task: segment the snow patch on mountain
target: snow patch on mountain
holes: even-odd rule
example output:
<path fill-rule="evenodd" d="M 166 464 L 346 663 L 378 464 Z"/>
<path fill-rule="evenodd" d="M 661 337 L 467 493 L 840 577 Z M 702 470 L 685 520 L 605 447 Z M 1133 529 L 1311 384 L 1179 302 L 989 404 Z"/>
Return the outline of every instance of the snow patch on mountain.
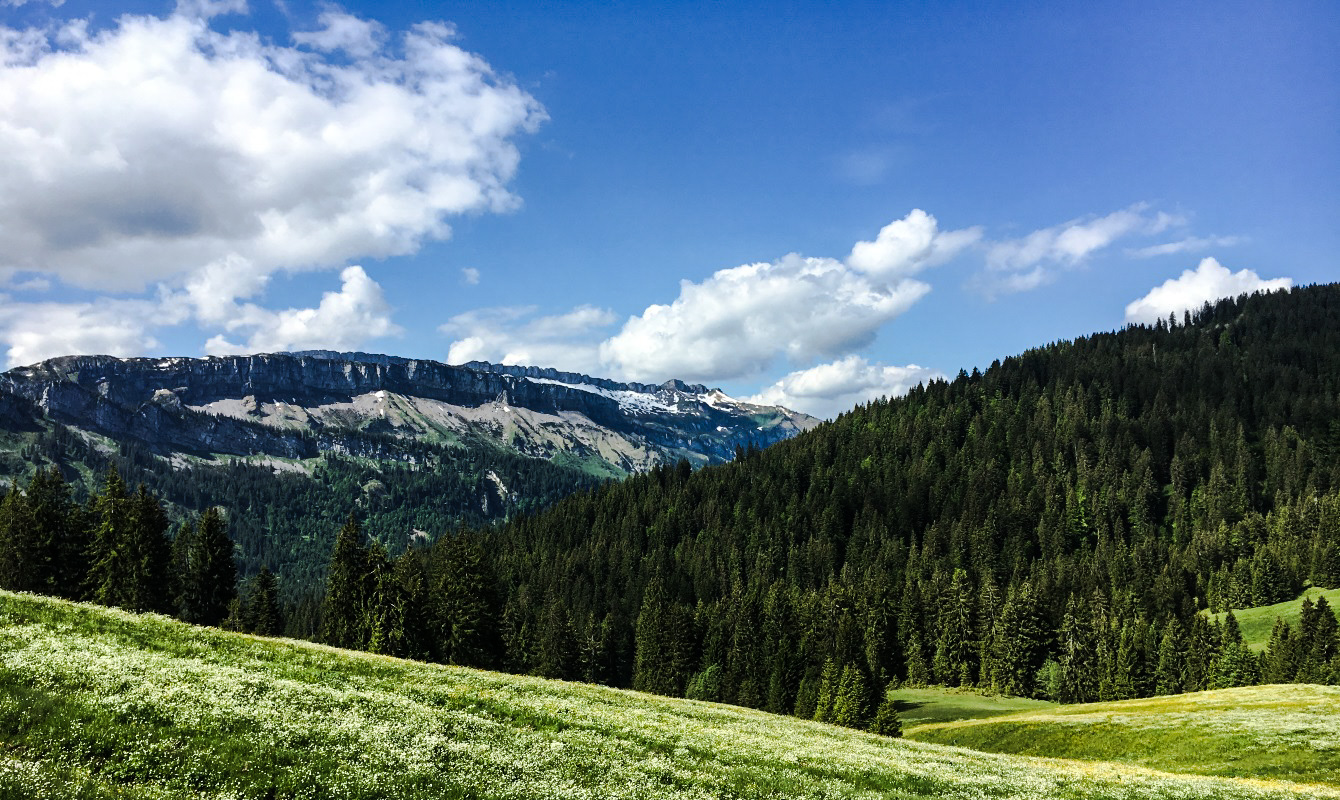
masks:
<path fill-rule="evenodd" d="M 616 401 L 624 412 L 633 414 L 642 413 L 670 413 L 674 414 L 685 413 L 677 406 L 682 394 L 674 393 L 675 403 L 668 403 L 654 395 L 628 390 L 614 390 L 588 384 L 580 384 L 568 383 L 552 379 L 526 376 L 525 380 L 538 384 L 561 386 L 570 389 L 599 395 Z"/>

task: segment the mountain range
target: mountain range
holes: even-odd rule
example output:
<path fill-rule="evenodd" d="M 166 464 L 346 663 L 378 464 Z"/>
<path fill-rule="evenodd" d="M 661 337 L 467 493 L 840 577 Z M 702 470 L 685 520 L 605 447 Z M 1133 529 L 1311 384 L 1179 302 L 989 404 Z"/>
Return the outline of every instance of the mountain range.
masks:
<path fill-rule="evenodd" d="M 202 358 L 60 357 L 0 374 L 0 476 L 15 481 L 43 463 L 59 466 L 68 481 L 93 490 L 111 465 L 166 499 L 171 514 L 180 517 L 216 503 L 229 510 L 232 532 L 242 549 L 244 573 L 265 564 L 292 577 L 323 562 L 335 527 L 352 509 L 364 514 L 369 531 L 393 550 L 461 524 L 477 525 L 539 508 L 583 487 L 685 460 L 694 466 L 723 462 L 815 427 L 819 420 L 784 408 L 743 403 L 716 389 L 671 380 L 659 385 L 624 383 L 548 369 L 473 362 L 462 366 L 376 354 L 310 351 Z"/>

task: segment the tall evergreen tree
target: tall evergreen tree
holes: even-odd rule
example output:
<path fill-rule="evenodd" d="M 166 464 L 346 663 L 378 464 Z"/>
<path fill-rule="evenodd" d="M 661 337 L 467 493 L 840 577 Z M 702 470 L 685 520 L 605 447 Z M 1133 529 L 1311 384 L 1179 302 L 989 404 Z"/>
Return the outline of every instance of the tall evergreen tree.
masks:
<path fill-rule="evenodd" d="M 284 629 L 283 611 L 279 600 L 278 581 L 274 574 L 264 565 L 258 574 L 249 581 L 242 615 L 245 629 L 251 633 L 264 636 L 281 636 Z"/>
<path fill-rule="evenodd" d="M 370 598 L 371 559 L 369 551 L 364 545 L 360 525 L 352 513 L 337 534 L 329 566 L 321 635 L 323 641 L 334 646 L 362 650 L 368 642 L 365 610 Z"/>
<path fill-rule="evenodd" d="M 227 533 L 225 522 L 218 508 L 209 508 L 202 514 L 197 525 L 183 528 L 182 533 L 188 537 L 184 545 L 173 547 L 178 552 L 185 551 L 185 572 L 182 578 L 182 618 L 186 621 L 204 625 L 218 626 L 228 614 L 229 606 L 236 597 L 237 571 L 234 556 L 234 545 Z"/>
<path fill-rule="evenodd" d="M 1170 619 L 1164 629 L 1160 642 L 1157 665 L 1155 671 L 1155 692 L 1159 695 L 1168 695 L 1182 693 L 1185 681 L 1187 643 L 1180 624 L 1175 617 Z"/>

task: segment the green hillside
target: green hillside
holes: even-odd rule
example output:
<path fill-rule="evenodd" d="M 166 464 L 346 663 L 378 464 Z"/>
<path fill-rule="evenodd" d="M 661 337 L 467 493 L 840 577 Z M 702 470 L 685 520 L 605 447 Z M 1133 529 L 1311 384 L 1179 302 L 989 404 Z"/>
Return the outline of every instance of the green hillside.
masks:
<path fill-rule="evenodd" d="M 893 701 L 904 729 L 921 725 L 969 719 L 983 719 L 1022 712 L 1053 708 L 1056 704 L 1048 701 L 1025 698 L 985 694 L 980 692 L 942 687 L 903 688 L 889 690 L 885 695 Z"/>
<path fill-rule="evenodd" d="M 960 746 L 999 753 L 1124 762 L 1152 768 L 1219 776 L 1256 776 L 1321 784 L 1340 789 L 1340 687 L 1301 685 L 1271 685 L 1200 692 L 1163 697 L 1051 708 L 982 720 L 966 720 L 908 728 L 905 735 L 920 741 Z"/>
<path fill-rule="evenodd" d="M 1002 756 L 897 740 L 756 711 L 591 686 L 416 663 L 292 641 L 268 640 L 28 595 L 0 594 L 0 798 L 272 798 L 787 797 L 1230 798 L 1340 797 L 1340 792 L 1291 784 L 1168 774 L 1136 767 Z"/>
<path fill-rule="evenodd" d="M 1310 587 L 1297 598 L 1275 604 L 1244 609 L 1236 609 L 1232 612 L 1239 624 L 1244 640 L 1251 649 L 1258 652 L 1265 649 L 1270 637 L 1272 629 L 1277 619 L 1283 619 L 1297 629 L 1304 599 L 1311 599 L 1314 604 L 1318 597 L 1324 596 L 1333 610 L 1340 602 L 1340 589 L 1325 589 Z M 1209 615 L 1213 619 L 1223 622 L 1228 612 Z"/>

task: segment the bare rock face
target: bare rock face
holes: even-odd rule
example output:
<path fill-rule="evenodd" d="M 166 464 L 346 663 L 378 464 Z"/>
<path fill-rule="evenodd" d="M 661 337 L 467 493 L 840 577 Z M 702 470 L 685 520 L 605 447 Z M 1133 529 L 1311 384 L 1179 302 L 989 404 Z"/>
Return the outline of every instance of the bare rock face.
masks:
<path fill-rule="evenodd" d="M 413 442 L 505 447 L 530 456 L 548 458 L 564 455 L 604 474 L 625 474 L 683 458 L 699 464 L 729 460 L 742 445 L 764 447 L 816 425 L 818 420 L 783 408 L 743 403 L 703 386 L 670 381 L 660 385 L 629 384 L 533 367 L 501 366 L 478 362 L 460 366 L 381 355 L 313 351 L 205 358 L 118 358 L 106 356 L 61 357 L 0 374 L 0 424 L 21 424 L 34 407 L 63 424 L 116 439 L 135 439 L 161 455 L 181 453 L 308 459 L 330 452 L 387 460 L 412 460 Z"/>

